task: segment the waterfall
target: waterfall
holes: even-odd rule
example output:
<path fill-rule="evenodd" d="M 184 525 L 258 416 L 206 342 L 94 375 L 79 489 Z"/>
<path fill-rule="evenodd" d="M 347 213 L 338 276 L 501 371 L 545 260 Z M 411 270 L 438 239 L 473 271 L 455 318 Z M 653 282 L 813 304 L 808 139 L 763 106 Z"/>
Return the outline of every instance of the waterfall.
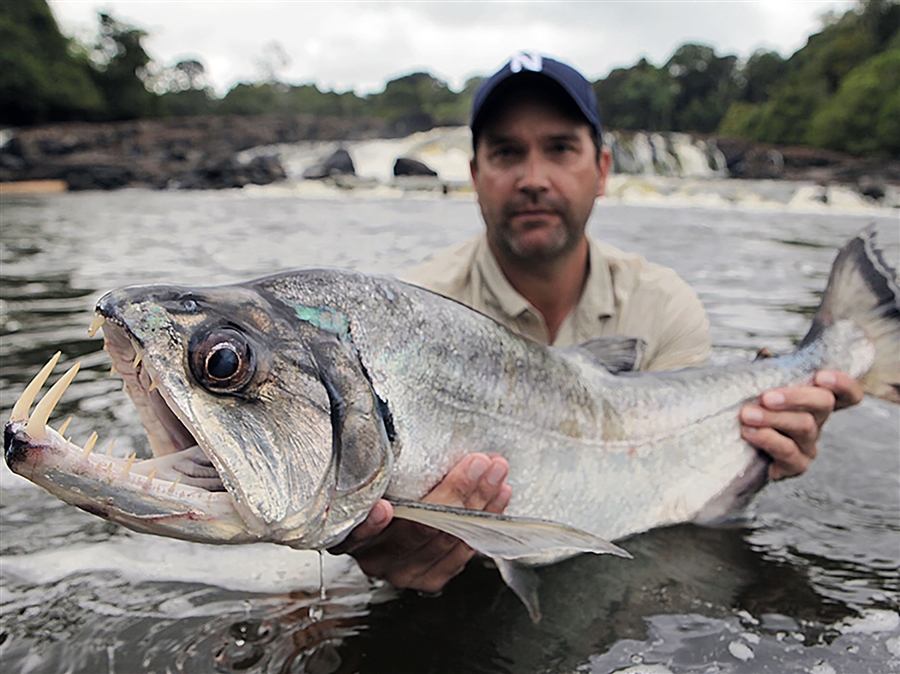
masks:
<path fill-rule="evenodd" d="M 300 180 L 304 170 L 326 158 L 339 147 L 346 149 L 353 160 L 357 176 L 364 182 L 385 184 L 393 182 L 392 168 L 397 157 L 408 157 L 422 162 L 438 173 L 437 181 L 454 186 L 469 182 L 469 161 L 471 157 L 471 134 L 468 127 L 440 127 L 397 139 L 378 139 L 351 141 L 304 142 L 251 150 L 255 154 L 277 151 L 290 180 Z M 727 178 L 725 157 L 714 144 L 682 133 L 617 132 L 604 133 L 604 140 L 613 154 L 613 173 L 700 178 Z"/>

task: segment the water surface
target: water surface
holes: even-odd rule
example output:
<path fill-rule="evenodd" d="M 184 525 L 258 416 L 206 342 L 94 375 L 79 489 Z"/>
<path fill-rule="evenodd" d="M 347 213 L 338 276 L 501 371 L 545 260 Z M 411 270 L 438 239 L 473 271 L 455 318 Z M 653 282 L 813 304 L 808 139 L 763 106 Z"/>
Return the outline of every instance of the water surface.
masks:
<path fill-rule="evenodd" d="M 349 559 L 325 556 L 326 600 L 320 600 L 317 555 L 269 545 L 222 548 L 138 535 L 67 506 L 0 467 L 0 658 L 5 672 L 670 672 L 804 672 L 815 673 L 900 672 L 900 416 L 893 406 L 869 400 L 829 421 L 817 459 L 805 477 L 773 484 L 760 495 L 747 519 L 721 529 L 681 525 L 624 540 L 633 561 L 586 555 L 540 571 L 543 621 L 535 627 L 494 570 L 474 564 L 437 598 L 397 591 L 366 579 Z M 334 266 L 393 275 L 481 229 L 475 204 L 469 197 L 302 199 L 278 191 L 166 193 L 133 191 L 8 198 L 1 201 L 0 412 L 5 418 L 23 386 L 58 348 L 66 361 L 83 358 L 84 368 L 53 416 L 56 423 L 73 414 L 69 432 L 79 444 L 95 429 L 117 455 L 147 451 L 142 427 L 117 378 L 108 378 L 109 360 L 86 332 L 95 299 L 114 286 L 141 283 L 218 284 L 299 267 Z M 726 209 L 643 207 L 600 202 L 589 225 L 593 235 L 674 268 L 697 289 L 711 317 L 717 363 L 748 359 L 761 347 L 787 351 L 803 337 L 838 245 L 870 222 L 876 224 L 894 265 L 900 252 L 897 213 L 846 216 Z"/>

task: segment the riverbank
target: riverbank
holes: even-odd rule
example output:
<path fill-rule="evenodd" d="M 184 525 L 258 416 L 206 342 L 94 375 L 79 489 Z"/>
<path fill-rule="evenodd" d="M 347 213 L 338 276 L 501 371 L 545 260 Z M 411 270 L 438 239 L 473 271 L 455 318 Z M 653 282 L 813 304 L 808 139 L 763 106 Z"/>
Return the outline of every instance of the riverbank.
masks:
<path fill-rule="evenodd" d="M 283 150 L 297 144 L 322 148 L 329 142 L 352 146 L 358 142 L 397 138 L 381 119 L 348 120 L 297 115 L 290 117 L 201 117 L 159 120 L 144 120 L 103 124 L 73 123 L 4 131 L 0 143 L 0 181 L 11 191 L 14 183 L 62 180 L 70 191 L 140 187 L 155 189 L 217 189 L 271 184 L 292 178 L 292 170 Z M 891 201 L 900 186 L 900 161 L 862 158 L 814 148 L 766 146 L 739 139 L 653 133 L 612 131 L 606 136 L 615 158 L 614 172 L 633 175 L 811 182 L 820 185 L 824 200 L 831 186 L 847 187 L 873 202 Z M 441 171 L 442 156 L 422 152 L 417 156 L 438 172 L 437 182 L 444 190 L 458 188 L 468 171 Z M 454 163 L 467 167 L 468 140 L 466 128 L 454 133 Z M 372 186 L 363 174 L 364 180 L 344 182 L 343 186 Z M 389 168 L 378 172 L 381 182 L 391 178 Z M 325 157 L 306 158 L 308 165 Z"/>

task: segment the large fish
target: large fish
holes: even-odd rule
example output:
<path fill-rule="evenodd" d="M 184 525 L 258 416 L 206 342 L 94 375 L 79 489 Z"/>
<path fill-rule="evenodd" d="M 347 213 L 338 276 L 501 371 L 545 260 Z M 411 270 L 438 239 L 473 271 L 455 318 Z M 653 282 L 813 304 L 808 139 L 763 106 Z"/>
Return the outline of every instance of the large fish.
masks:
<path fill-rule="evenodd" d="M 5 457 L 9 467 L 68 503 L 139 531 L 210 543 L 274 542 L 300 548 L 322 549 L 339 543 L 383 495 L 394 501 L 396 515 L 449 531 L 496 560 L 504 577 L 537 617 L 537 599 L 528 565 L 548 563 L 582 552 L 628 554 L 609 542 L 672 522 L 712 520 L 747 500 L 766 482 L 767 460 L 740 438 L 738 409 L 769 388 L 809 382 L 819 368 L 847 371 L 872 395 L 900 403 L 900 292 L 895 272 L 883 259 L 870 228 L 851 240 L 837 255 L 820 308 L 806 337 L 793 353 L 745 364 L 658 373 L 612 373 L 640 355 L 634 340 L 599 340 L 578 348 L 548 348 L 516 336 L 495 322 L 459 304 L 397 280 L 334 270 L 299 271 L 230 286 L 196 289 L 159 285 L 118 289 L 99 299 L 92 331 L 102 325 L 106 347 L 147 429 L 153 459 L 128 460 L 92 453 L 93 439 L 80 448 L 48 425 L 48 416 L 77 371 L 76 365 L 29 411 L 57 360 L 51 361 L 22 394 L 5 428 Z M 513 497 L 503 517 L 418 502 L 467 452 L 498 452 L 508 459 Z"/>

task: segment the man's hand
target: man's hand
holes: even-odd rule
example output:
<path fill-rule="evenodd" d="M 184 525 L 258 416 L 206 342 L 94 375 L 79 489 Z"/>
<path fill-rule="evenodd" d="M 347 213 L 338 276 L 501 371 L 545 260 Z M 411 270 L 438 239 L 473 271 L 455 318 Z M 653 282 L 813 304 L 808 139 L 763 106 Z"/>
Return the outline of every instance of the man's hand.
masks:
<path fill-rule="evenodd" d="M 822 427 L 832 411 L 858 404 L 864 395 L 860 384 L 842 372 L 822 371 L 815 375 L 813 385 L 809 386 L 775 389 L 761 395 L 758 404 L 745 405 L 739 414 L 742 425 L 742 438 L 768 454 L 774 460 L 769 468 L 769 477 L 774 480 L 803 474 L 817 453 L 817 442 L 820 436 Z"/>
<path fill-rule="evenodd" d="M 328 551 L 334 554 L 349 553 L 367 575 L 385 579 L 397 588 L 409 588 L 431 593 L 440 591 L 448 581 L 460 573 L 474 554 L 474 550 L 459 539 L 443 532 L 414 522 L 398 519 L 393 521 L 392 507 L 387 500 L 379 500 L 366 519 L 354 529 L 342 543 Z M 511 486 L 503 484 L 508 472 L 508 464 L 505 458 L 477 453 L 464 457 L 423 500 L 431 503 L 486 511 L 499 514 L 507 507 L 512 494 Z"/>

